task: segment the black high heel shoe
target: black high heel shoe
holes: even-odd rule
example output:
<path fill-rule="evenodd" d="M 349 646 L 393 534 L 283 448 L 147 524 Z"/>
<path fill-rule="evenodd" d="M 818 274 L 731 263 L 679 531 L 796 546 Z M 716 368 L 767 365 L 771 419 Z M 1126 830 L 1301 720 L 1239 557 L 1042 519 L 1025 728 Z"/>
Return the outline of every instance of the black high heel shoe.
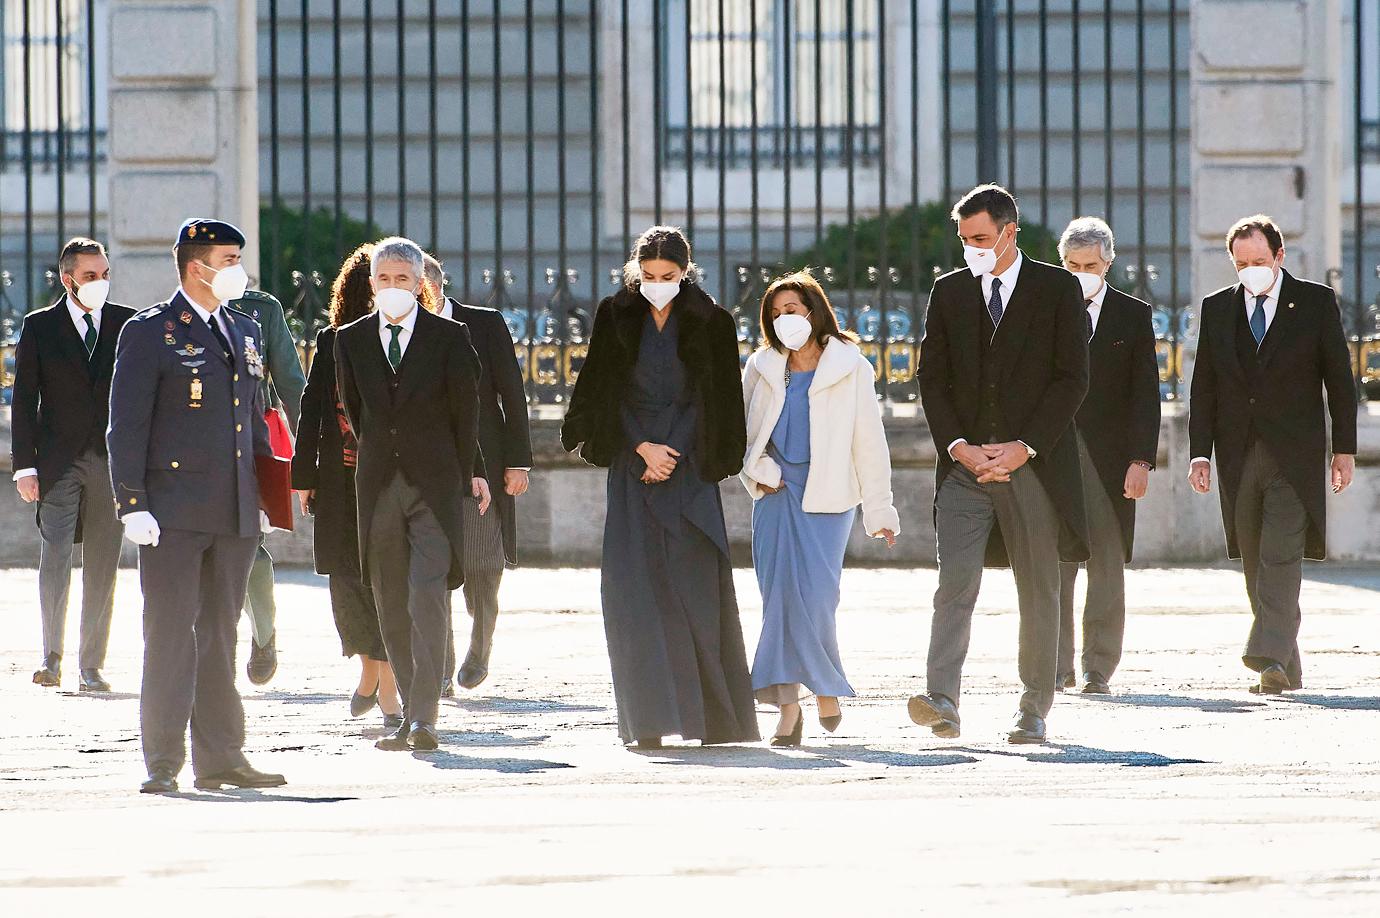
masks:
<path fill-rule="evenodd" d="M 371 710 L 378 703 L 378 689 L 370 695 L 361 695 L 357 692 L 353 694 L 350 703 L 350 708 L 351 716 L 356 718 L 361 716 Z"/>
<path fill-rule="evenodd" d="M 795 726 L 788 735 L 774 735 L 770 740 L 769 745 L 773 747 L 798 747 L 802 745 L 803 727 L 803 711 L 799 711 Z"/>
<path fill-rule="evenodd" d="M 822 727 L 831 734 L 835 732 L 841 723 L 843 718 L 842 711 L 835 715 L 826 716 L 820 715 L 819 722 Z"/>

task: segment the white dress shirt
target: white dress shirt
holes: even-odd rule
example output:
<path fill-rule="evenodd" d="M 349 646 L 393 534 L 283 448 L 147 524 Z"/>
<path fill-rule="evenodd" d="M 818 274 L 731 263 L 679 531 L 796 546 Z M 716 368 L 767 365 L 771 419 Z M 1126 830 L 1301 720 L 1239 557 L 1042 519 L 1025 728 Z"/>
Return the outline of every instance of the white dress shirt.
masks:
<path fill-rule="evenodd" d="M 1094 336 L 1100 320 L 1100 314 L 1107 291 L 1108 286 L 1104 278 L 1104 282 L 1100 290 L 1096 293 L 1092 299 L 1086 302 L 1086 309 L 1091 320 Z"/>
<path fill-rule="evenodd" d="M 1003 309 L 1002 316 L 1004 318 L 1006 310 L 1009 306 L 1012 294 L 1016 285 L 1023 261 L 1023 253 L 1017 247 L 1016 257 L 1011 266 L 999 275 L 985 274 L 980 277 L 983 301 L 982 308 L 986 309 L 992 295 L 993 279 L 999 279 L 1001 283 L 998 289 L 998 295 L 1001 300 Z M 952 450 L 958 445 L 967 443 L 966 438 L 958 438 L 948 445 L 946 452 L 952 457 Z M 1018 441 L 1028 450 L 1029 446 L 1022 441 Z"/>
<path fill-rule="evenodd" d="M 78 337 L 83 343 L 88 329 L 84 317 L 87 313 L 71 295 L 65 295 L 67 310 L 77 331 Z M 16 482 L 24 478 L 37 476 L 37 468 L 24 468 L 15 471 L 12 476 L 12 480 Z M 101 313 L 102 309 L 98 308 L 90 312 L 95 329 L 99 335 Z"/>
<path fill-rule="evenodd" d="M 1266 331 L 1267 333 L 1277 311 L 1280 290 L 1283 277 L 1283 271 L 1279 270 L 1276 275 L 1274 283 L 1266 294 L 1266 300 L 1262 303 L 1265 319 Z M 1248 323 L 1255 310 L 1256 297 L 1243 287 L 1244 306 Z M 1205 463 L 1209 462 L 1208 457 L 1193 457 L 1190 462 L 1190 466 L 1200 462 Z"/>
<path fill-rule="evenodd" d="M 398 334 L 398 341 L 401 354 L 405 356 L 414 328 L 418 310 L 422 307 L 418 304 L 414 304 L 413 308 L 402 319 L 390 320 L 382 311 L 378 312 L 380 338 L 384 353 L 386 358 L 392 339 L 392 332 L 388 329 L 389 324 L 400 325 L 402 330 Z"/>

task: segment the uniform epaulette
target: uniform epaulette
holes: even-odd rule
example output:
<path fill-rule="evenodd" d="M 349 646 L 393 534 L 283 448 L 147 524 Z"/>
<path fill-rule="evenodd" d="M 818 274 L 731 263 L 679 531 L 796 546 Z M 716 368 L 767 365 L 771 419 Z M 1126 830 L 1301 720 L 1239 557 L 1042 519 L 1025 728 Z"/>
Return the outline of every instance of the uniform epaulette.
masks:
<path fill-rule="evenodd" d="M 171 300 L 151 306 L 137 312 L 131 317 L 129 321 L 141 321 L 159 315 L 171 305 Z"/>
<path fill-rule="evenodd" d="M 276 297 L 264 291 L 253 289 L 247 289 L 240 300 L 254 300 L 262 302 L 272 302 L 277 303 L 279 302 Z"/>

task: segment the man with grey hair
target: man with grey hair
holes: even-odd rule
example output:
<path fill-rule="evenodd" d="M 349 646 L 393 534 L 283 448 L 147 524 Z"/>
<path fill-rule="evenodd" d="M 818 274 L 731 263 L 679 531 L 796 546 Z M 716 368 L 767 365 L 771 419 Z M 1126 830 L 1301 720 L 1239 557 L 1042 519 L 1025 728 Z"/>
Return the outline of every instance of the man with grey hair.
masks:
<path fill-rule="evenodd" d="M 1111 287 L 1107 278 L 1116 253 L 1113 232 L 1106 222 L 1096 217 L 1079 217 L 1069 224 L 1058 243 L 1061 262 L 1080 282 L 1084 300 L 1089 352 L 1090 388 L 1075 418 L 1089 537 L 1088 579 L 1082 626 L 1083 647 L 1078 671 L 1074 667 L 1074 589 L 1079 563 L 1064 561 L 1060 573 L 1060 630 L 1057 689 L 1074 688 L 1077 672 L 1082 672 L 1084 694 L 1106 694 L 1122 653 L 1125 618 L 1124 564 L 1132 558 L 1136 501 L 1143 497 L 1157 456 L 1160 417 L 1159 378 L 1150 305 Z"/>
<path fill-rule="evenodd" d="M 480 514 L 487 512 L 490 496 L 478 443 L 478 362 L 467 328 L 418 308 L 424 273 L 423 252 L 413 241 L 392 236 L 377 243 L 372 256 L 371 279 L 377 311 L 339 329 L 335 345 L 338 391 L 348 422 L 358 442 L 356 481 L 362 577 L 372 590 L 379 613 L 382 636 L 404 703 L 404 721 L 397 733 L 376 743 L 379 749 L 429 751 L 439 747 L 436 728 L 450 615 L 450 592 L 464 581 L 464 503 L 467 493 L 477 499 Z"/>
<path fill-rule="evenodd" d="M 494 309 L 465 305 L 444 295 L 444 269 L 439 261 L 429 254 L 425 260 L 426 282 L 442 317 L 466 324 L 479 357 L 480 440 L 494 505 L 493 512 L 481 515 L 474 500 L 465 500 L 465 572 L 464 599 L 471 621 L 469 648 L 457 673 L 453 628 L 448 643 L 444 691 L 451 691 L 451 672 L 463 688 L 475 689 L 487 678 L 492 642 L 499 610 L 498 595 L 504 568 L 517 566 L 516 499 L 527 491 L 533 459 L 524 382 L 511 335 L 501 314 Z"/>

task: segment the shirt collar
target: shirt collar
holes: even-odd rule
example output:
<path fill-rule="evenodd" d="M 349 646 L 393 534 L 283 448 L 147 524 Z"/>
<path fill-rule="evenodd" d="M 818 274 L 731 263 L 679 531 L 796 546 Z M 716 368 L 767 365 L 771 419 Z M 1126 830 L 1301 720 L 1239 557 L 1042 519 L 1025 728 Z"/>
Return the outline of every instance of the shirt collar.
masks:
<path fill-rule="evenodd" d="M 1012 264 L 1001 275 L 989 275 L 989 286 L 991 277 L 1001 281 L 1001 290 L 1009 292 L 1014 289 L 1023 260 L 1023 254 L 1018 247 L 1016 250 L 1016 257 Z"/>
<path fill-rule="evenodd" d="M 1104 282 L 1100 289 L 1086 305 L 1089 308 L 1096 307 L 1101 309 L 1109 288 L 1109 284 L 1104 280 Z"/>
<path fill-rule="evenodd" d="M 202 306 L 190 297 L 181 285 L 177 291 L 203 321 L 209 323 L 212 313 L 203 308 Z M 220 305 L 216 310 L 216 314 L 223 314 L 223 311 L 226 307 L 226 302 L 222 301 Z"/>
<path fill-rule="evenodd" d="M 410 334 L 413 330 L 417 317 L 418 311 L 423 308 L 418 301 L 406 316 L 400 320 L 394 321 L 389 320 L 381 311 L 377 312 L 381 332 L 388 334 L 388 325 L 393 324 L 401 326 L 404 331 Z"/>
<path fill-rule="evenodd" d="M 454 302 L 448 297 L 443 299 L 439 315 L 443 318 L 450 319 L 454 319 Z"/>
<path fill-rule="evenodd" d="M 84 324 L 83 316 L 90 315 L 94 324 L 99 324 L 102 312 L 101 307 L 88 311 L 83 308 L 76 299 L 69 294 L 64 294 L 68 311 L 74 322 L 80 324 Z"/>

